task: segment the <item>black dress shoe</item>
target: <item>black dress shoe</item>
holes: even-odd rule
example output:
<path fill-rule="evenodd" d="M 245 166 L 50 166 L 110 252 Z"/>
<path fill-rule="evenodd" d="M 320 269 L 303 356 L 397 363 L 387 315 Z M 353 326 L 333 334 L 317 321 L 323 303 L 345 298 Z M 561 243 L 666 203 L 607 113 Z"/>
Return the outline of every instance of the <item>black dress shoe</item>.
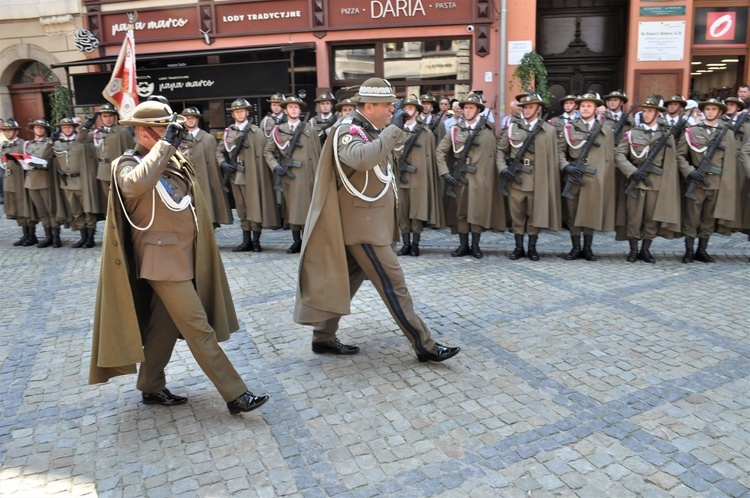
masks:
<path fill-rule="evenodd" d="M 460 347 L 447 347 L 439 344 L 435 344 L 431 351 L 417 355 L 418 360 L 421 362 L 433 361 L 434 362 L 441 362 L 450 358 L 456 355 L 460 352 Z"/>
<path fill-rule="evenodd" d="M 258 408 L 264 404 L 269 399 L 268 395 L 255 396 L 252 392 L 248 391 L 233 401 L 228 403 L 227 404 L 230 414 L 235 415 L 244 412 L 249 412 Z"/>
<path fill-rule="evenodd" d="M 151 393 L 142 392 L 142 399 L 144 404 L 158 404 L 166 406 L 182 405 L 188 401 L 189 398 L 173 395 L 166 387 L 159 392 Z"/>
<path fill-rule="evenodd" d="M 339 355 L 353 355 L 359 352 L 360 348 L 356 346 L 348 345 L 342 343 L 337 339 L 333 339 L 325 342 L 312 342 L 312 350 L 314 353 L 321 354 L 329 353 Z"/>

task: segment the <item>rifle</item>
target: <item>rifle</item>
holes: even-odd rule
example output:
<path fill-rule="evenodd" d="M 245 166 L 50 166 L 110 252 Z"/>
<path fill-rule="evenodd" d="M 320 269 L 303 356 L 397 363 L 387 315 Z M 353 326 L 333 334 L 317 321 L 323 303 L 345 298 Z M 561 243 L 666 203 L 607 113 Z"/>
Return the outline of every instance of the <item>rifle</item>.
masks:
<path fill-rule="evenodd" d="M 303 165 L 300 161 L 295 161 L 291 158 L 297 148 L 303 148 L 303 144 L 298 143 L 306 126 L 306 122 L 301 120 L 297 125 L 294 133 L 288 144 L 287 151 L 280 164 L 280 165 L 284 170 L 284 175 L 294 180 L 295 176 L 290 169 L 294 167 L 299 168 Z M 273 188 L 278 191 L 283 192 L 283 187 L 281 186 L 282 176 L 277 175 Z"/>
<path fill-rule="evenodd" d="M 628 117 L 632 111 L 635 105 L 631 105 L 627 112 L 623 113 L 617 122 L 617 123 L 613 130 L 614 136 L 614 144 L 616 148 L 619 143 L 619 137 L 620 133 L 626 122 Z"/>
<path fill-rule="evenodd" d="M 408 182 L 405 175 L 407 173 L 414 173 L 418 170 L 407 162 L 413 147 L 421 147 L 421 145 L 416 143 L 416 141 L 425 127 L 420 123 L 415 126 L 415 128 L 409 138 L 405 143 L 402 153 L 398 160 L 399 181 L 403 184 L 407 184 Z"/>
<path fill-rule="evenodd" d="M 672 131 L 671 129 L 667 131 L 663 131 L 661 136 L 649 153 L 644 162 L 639 165 L 636 172 L 643 172 L 647 175 L 643 182 L 649 187 L 653 186 L 653 182 L 647 177 L 652 172 L 658 175 L 663 175 L 663 168 L 660 168 L 654 165 L 654 161 L 661 150 L 666 146 L 671 147 L 668 143 L 668 139 L 672 136 Z M 625 191 L 625 194 L 636 199 L 635 188 L 638 182 L 633 179 L 631 179 Z M 673 127 L 673 128 L 681 126 L 681 122 L 687 122 L 687 119 L 681 119 Z"/>
<path fill-rule="evenodd" d="M 56 172 L 61 181 L 63 182 L 66 187 L 68 185 L 68 181 L 67 179 L 68 175 L 58 168 L 56 168 Z"/>
<path fill-rule="evenodd" d="M 742 134 L 741 130 L 743 126 L 747 121 L 749 117 L 748 113 L 742 112 L 739 116 L 736 121 L 733 127 L 733 132 L 736 138 L 740 136 L 738 135 Z M 740 141 L 739 137 L 738 141 Z"/>
<path fill-rule="evenodd" d="M 721 169 L 714 167 L 710 162 L 713 155 L 717 149 L 724 150 L 724 147 L 720 144 L 730 127 L 728 126 L 718 126 L 706 149 L 699 165 L 696 169 L 704 175 L 703 183 L 706 187 L 710 187 L 711 183 L 707 177 L 708 173 L 721 174 Z M 698 202 L 698 197 L 693 193 L 696 187 L 696 182 L 691 181 L 688 186 L 686 191 L 685 196 Z"/>
<path fill-rule="evenodd" d="M 469 135 L 466 141 L 459 157 L 455 160 L 452 175 L 458 182 L 464 185 L 468 185 L 468 181 L 465 177 L 466 173 L 476 173 L 477 168 L 469 166 L 466 162 L 472 146 L 480 144 L 475 140 L 480 131 L 486 127 L 486 116 L 482 116 L 478 121 L 476 125 Z M 449 184 L 444 195 L 456 198 L 455 186 Z"/>
<path fill-rule="evenodd" d="M 235 167 L 235 171 L 245 172 L 245 166 L 237 162 L 238 157 L 241 150 L 246 147 L 245 141 L 251 129 L 250 123 L 248 123 L 244 131 L 235 143 L 235 147 L 231 153 L 228 153 L 225 149 L 225 156 L 230 164 Z M 227 193 L 230 191 L 229 185 L 229 181 L 233 173 L 225 171 L 222 177 L 222 182 L 221 182 L 223 191 Z"/>
<path fill-rule="evenodd" d="M 535 138 L 541 130 L 544 123 L 546 123 L 549 116 L 549 112 L 540 119 L 538 119 L 534 127 L 530 130 L 516 154 L 514 158 L 506 157 L 506 164 L 513 176 L 513 181 L 518 184 L 522 184 L 522 180 L 518 176 L 519 172 L 530 173 L 534 171 L 528 165 L 524 163 L 524 155 L 528 152 L 534 154 L 535 152 L 532 145 Z M 507 189 L 507 181 L 501 177 L 499 190 L 507 197 L 509 193 Z"/>
<path fill-rule="evenodd" d="M 573 166 L 584 173 L 595 174 L 597 169 L 586 165 L 587 156 L 593 146 L 600 146 L 596 141 L 596 139 L 602 128 L 602 121 L 597 119 L 594 127 L 588 135 L 587 140 Z M 583 177 L 576 179 L 570 175 L 569 175 L 562 193 L 562 196 L 572 200 L 576 197 L 570 192 L 574 183 L 582 186 L 586 185 Z"/>
<path fill-rule="evenodd" d="M 694 112 L 695 108 L 694 107 L 686 117 L 681 117 L 678 121 L 670 130 L 670 132 L 674 138 L 676 144 L 680 139 L 683 132 Z"/>

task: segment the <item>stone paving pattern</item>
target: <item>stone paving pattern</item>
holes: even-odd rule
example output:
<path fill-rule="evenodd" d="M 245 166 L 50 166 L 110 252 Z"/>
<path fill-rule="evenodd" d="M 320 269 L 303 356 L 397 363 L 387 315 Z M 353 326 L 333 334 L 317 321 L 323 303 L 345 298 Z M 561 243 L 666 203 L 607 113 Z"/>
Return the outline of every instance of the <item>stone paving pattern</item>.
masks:
<path fill-rule="evenodd" d="M 11 221 L 0 221 L 0 264 L 4 303 L 0 314 L 0 496 L 203 497 L 243 496 L 364 497 L 376 496 L 515 497 L 737 497 L 750 495 L 750 268 L 747 236 L 713 237 L 710 247 L 719 263 L 681 265 L 682 241 L 655 241 L 656 265 L 625 263 L 627 244 L 602 234 L 594 239 L 600 262 L 565 261 L 559 257 L 569 249 L 567 232 L 540 236 L 541 262 L 510 262 L 511 234 L 485 234 L 485 259 L 448 257 L 457 240 L 446 231 L 425 231 L 422 257 L 401 259 L 418 310 L 441 343 L 462 346 L 462 354 L 443 364 L 419 364 L 371 285 L 364 284 L 353 303 L 353 314 L 341 321 L 340 339 L 363 347 L 355 357 L 318 356 L 310 351 L 311 330 L 291 322 L 298 258 L 283 252 L 291 242 L 290 231 L 264 231 L 262 254 L 230 252 L 241 238 L 238 226 L 221 228 L 217 234 L 242 328 L 223 346 L 252 390 L 269 393 L 272 400 L 256 412 L 233 417 L 181 341 L 167 370 L 169 389 L 190 397 L 189 404 L 170 408 L 141 405 L 134 376 L 121 377 L 100 386 L 87 385 L 93 309 L 101 249 L 70 249 L 77 236 L 66 230 L 63 249 L 14 248 L 11 244 L 21 232 Z"/>

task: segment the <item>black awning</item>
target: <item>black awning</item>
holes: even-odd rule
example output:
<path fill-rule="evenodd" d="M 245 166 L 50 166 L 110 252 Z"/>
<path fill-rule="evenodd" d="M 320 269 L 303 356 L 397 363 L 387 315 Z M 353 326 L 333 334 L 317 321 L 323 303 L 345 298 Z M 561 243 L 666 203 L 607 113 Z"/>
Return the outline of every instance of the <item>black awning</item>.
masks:
<path fill-rule="evenodd" d="M 286 52 L 295 50 L 314 49 L 316 43 L 310 42 L 308 43 L 298 43 L 283 45 L 235 48 L 180 52 L 162 53 L 136 54 L 137 61 L 146 61 L 166 59 L 230 54 L 247 53 L 263 51 L 271 51 L 275 50 Z M 116 55 L 111 56 L 52 64 L 50 68 L 64 68 L 80 66 L 108 64 L 114 64 L 117 59 Z"/>

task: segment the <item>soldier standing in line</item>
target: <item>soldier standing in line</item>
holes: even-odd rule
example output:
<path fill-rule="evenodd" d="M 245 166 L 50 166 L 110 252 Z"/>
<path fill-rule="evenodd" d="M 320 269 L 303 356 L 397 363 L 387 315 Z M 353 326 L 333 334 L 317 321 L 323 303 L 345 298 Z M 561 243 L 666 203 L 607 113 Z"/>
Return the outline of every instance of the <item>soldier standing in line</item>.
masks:
<path fill-rule="evenodd" d="M 570 94 L 563 97 L 560 102 L 563 108 L 563 112 L 562 114 L 551 119 L 549 122 L 557 131 L 558 137 L 563 131 L 564 126 L 580 116 L 576 109 L 577 106 L 575 102 L 577 97 L 578 96 Z"/>
<path fill-rule="evenodd" d="M 658 235 L 670 239 L 679 235 L 681 228 L 681 192 L 676 157 L 676 147 L 673 136 L 669 136 L 664 144 L 653 159 L 651 172 L 639 170 L 663 136 L 669 133 L 669 129 L 665 129 L 658 123 L 660 112 L 667 111 L 655 97 L 649 97 L 639 106 L 642 110 L 642 123 L 626 133 L 624 139 L 617 147 L 615 157 L 617 167 L 627 180 L 625 184 L 629 190 L 631 183 L 633 187 L 629 194 L 620 196 L 617 208 L 617 240 L 628 239 L 630 248 L 627 261 L 632 263 L 641 260 L 651 264 L 656 261 L 650 250 L 651 243 Z M 638 240 L 642 240 L 640 252 L 638 248 Z"/>
<path fill-rule="evenodd" d="M 274 127 L 270 138 L 266 143 L 264 150 L 265 160 L 271 170 L 277 177 L 275 189 L 282 189 L 287 212 L 287 220 L 292 231 L 293 243 L 287 250 L 288 254 L 299 253 L 302 245 L 301 235 L 311 202 L 315 173 L 320 155 L 320 144 L 317 133 L 313 126 L 300 120 L 300 115 L 306 104 L 296 96 L 288 96 L 281 105 L 287 114 L 287 122 Z"/>
<path fill-rule="evenodd" d="M 37 222 L 32 219 L 31 205 L 28 193 L 24 187 L 24 170 L 21 163 L 5 154 L 14 154 L 23 155 L 24 142 L 19 136 L 21 128 L 12 117 L 6 120 L 1 128 L 6 139 L 2 144 L 0 160 L 2 161 L 3 169 L 4 211 L 7 219 L 13 219 L 22 229 L 23 236 L 12 244 L 15 246 L 30 246 L 39 243 L 33 230 Z"/>
<path fill-rule="evenodd" d="M 694 198 L 688 197 L 686 191 L 682 229 L 685 239 L 685 252 L 682 263 L 691 263 L 696 260 L 708 263 L 716 261 L 707 251 L 709 239 L 715 231 L 727 235 L 731 233 L 735 220 L 739 220 L 740 214 L 737 199 L 739 187 L 736 182 L 736 143 L 734 134 L 731 129 L 727 130 L 720 143 L 709 159 L 709 167 L 702 170 L 699 167 L 713 138 L 723 131 L 720 116 L 727 110 L 727 106 L 718 98 L 710 98 L 699 103 L 699 108 L 705 115 L 704 123 L 687 128 L 677 147 L 677 156 L 680 172 L 688 181 L 688 188 L 694 189 L 692 193 Z M 698 247 L 695 251 L 694 242 L 696 235 L 699 239 Z"/>
<path fill-rule="evenodd" d="M 615 90 L 604 96 L 603 99 L 606 104 L 606 112 L 604 113 L 605 119 L 604 124 L 614 130 L 617 126 L 624 111 L 624 105 L 628 103 L 628 98 L 626 94 L 620 90 Z M 624 123 L 617 136 L 614 137 L 614 142 L 616 146 L 621 142 L 625 132 L 631 129 L 635 126 L 635 122 L 632 116 L 627 116 Z"/>
<path fill-rule="evenodd" d="M 402 128 L 408 116 L 402 108 L 392 116 L 394 103 L 397 99 L 390 84 L 382 78 L 370 78 L 363 83 L 354 99 L 358 108 L 338 124 L 325 144 L 320 161 L 301 254 L 294 317 L 296 323 L 313 326 L 312 352 L 320 354 L 351 355 L 359 352 L 359 347 L 341 343 L 336 336 L 341 316 L 350 314 L 351 300 L 365 279 L 369 279 L 377 290 L 400 329 L 410 342 L 420 362 L 442 362 L 458 354 L 461 348 L 441 346 L 432 338 L 430 329 L 414 311 L 413 304 L 402 270 L 392 246 L 398 235 L 396 219 L 396 193 L 392 151 L 397 142 L 405 136 Z"/>
<path fill-rule="evenodd" d="M 338 114 L 339 119 L 347 116 L 355 109 L 355 105 L 354 101 L 350 98 L 346 98 L 336 103 L 335 109 Z M 328 132 L 330 135 L 330 128 Z"/>
<path fill-rule="evenodd" d="M 454 257 L 461 257 L 469 254 L 478 259 L 483 257 L 479 244 L 482 232 L 489 229 L 499 231 L 505 231 L 507 227 L 503 198 L 497 191 L 499 178 L 495 160 L 497 145 L 492 127 L 479 117 L 479 113 L 485 108 L 479 96 L 470 94 L 459 104 L 463 111 L 463 119 L 460 123 L 453 125 L 438 146 L 436 156 L 438 171 L 455 194 L 455 205 L 452 200 L 446 204 L 446 222 L 451 228 L 451 233 L 458 233 L 460 243 L 457 249 L 450 254 Z M 449 168 L 449 155 L 455 162 L 465 156 L 466 167 L 460 178 L 456 178 Z M 469 246 L 469 231 L 472 235 L 471 250 Z"/>
<path fill-rule="evenodd" d="M 281 93 L 277 92 L 270 97 L 267 101 L 270 105 L 270 111 L 262 120 L 260 126 L 266 138 L 271 138 L 271 133 L 274 127 L 286 121 L 286 115 L 281 106 L 285 96 Z"/>
<path fill-rule="evenodd" d="M 522 157 L 518 157 L 524 142 L 537 125 L 544 103 L 543 99 L 537 94 L 528 94 L 520 98 L 519 103 L 523 117 L 520 122 L 511 121 L 498 142 L 496 162 L 508 194 L 509 207 L 515 241 L 515 248 L 509 257 L 512 261 L 527 256 L 532 261 L 539 261 L 539 256 L 536 247 L 539 232 L 543 229 L 558 231 L 561 226 L 560 178 L 556 128 L 548 123 L 540 123 L 541 128 Z M 521 167 L 514 173 L 509 166 L 516 157 L 520 160 Z M 528 252 L 524 251 L 524 234 L 528 234 Z"/>
<path fill-rule="evenodd" d="M 724 100 L 728 108 L 726 113 L 723 117 L 735 133 L 735 140 L 737 148 L 737 181 L 740 191 L 737 201 L 739 205 L 740 216 L 731 226 L 746 233 L 750 228 L 750 121 L 742 113 L 746 113 L 744 101 L 736 97 L 730 97 Z M 738 120 L 742 120 L 742 123 L 738 125 Z"/>
<path fill-rule="evenodd" d="M 437 139 L 439 131 L 438 129 L 441 124 L 440 117 L 433 111 L 438 102 L 432 94 L 427 92 L 418 97 L 423 109 L 420 112 L 420 119 L 428 129 L 432 132 L 436 139 Z"/>
<path fill-rule="evenodd" d="M 419 257 L 421 234 L 425 224 L 437 228 L 444 226 L 444 218 L 442 204 L 441 186 L 438 175 L 435 151 L 435 138 L 426 124 L 417 117 L 424 111 L 421 101 L 413 96 L 404 100 L 402 108 L 409 116 L 403 128 L 408 135 L 393 149 L 397 160 L 396 175 L 398 190 L 398 218 L 403 244 L 398 254 Z"/>
<path fill-rule="evenodd" d="M 333 107 L 336 100 L 335 96 L 329 92 L 325 92 L 318 97 L 315 101 L 319 113 L 308 121 L 313 127 L 322 147 L 327 137 L 327 130 L 336 122 L 337 117 L 333 111 Z"/>
<path fill-rule="evenodd" d="M 58 177 L 51 162 L 53 155 L 53 141 L 48 137 L 51 130 L 49 123 L 44 119 L 38 119 L 31 122 L 27 127 L 34 133 L 34 138 L 24 143 L 24 153 L 32 156 L 25 167 L 26 175 L 24 184 L 31 202 L 33 213 L 32 219 L 41 220 L 45 233 L 45 239 L 38 242 L 37 247 L 44 248 L 51 246 L 57 248 L 62 246 L 60 238 L 60 222 L 65 219 L 64 205 L 60 198 L 59 192 Z M 34 227 L 32 227 L 30 235 L 34 237 Z"/>
<path fill-rule="evenodd" d="M 217 164 L 216 152 L 217 140 L 199 127 L 199 121 L 202 115 L 196 107 L 188 107 L 182 111 L 181 115 L 185 117 L 185 131 L 179 150 L 194 166 L 197 179 L 206 201 L 214 228 L 224 225 L 231 225 L 233 222 L 231 210 L 226 193 L 222 189 L 220 170 Z"/>
<path fill-rule="evenodd" d="M 117 120 L 118 114 L 117 108 L 110 103 L 104 103 L 95 114 L 89 117 L 77 131 L 76 141 L 83 143 L 93 143 L 97 157 L 98 163 L 97 178 L 100 184 L 101 205 L 106 205 L 109 193 L 111 174 L 111 161 L 123 154 L 127 150 L 132 149 L 134 145 L 134 140 L 130 130 L 118 124 Z M 98 115 L 101 120 L 102 126 L 94 128 Z"/>
<path fill-rule="evenodd" d="M 272 174 L 264 164 L 263 151 L 266 139 L 261 129 L 248 121 L 251 105 L 246 99 L 240 98 L 231 103 L 229 110 L 235 122 L 225 129 L 223 137 L 217 148 L 216 157 L 223 173 L 230 175 L 235 204 L 243 233 L 243 242 L 232 250 L 235 252 L 262 252 L 260 241 L 262 228 L 274 228 L 279 226 L 278 210 L 274 196 Z"/>
<path fill-rule="evenodd" d="M 681 95 L 674 95 L 665 100 L 663 104 L 666 110 L 663 117 L 664 121 L 664 125 L 668 128 L 670 128 L 680 120 L 684 115 L 687 102 Z M 694 119 L 690 124 L 695 124 Z M 680 136 L 675 139 L 678 141 Z"/>
<path fill-rule="evenodd" d="M 571 237 L 572 249 L 566 256 L 565 260 L 573 260 L 583 258 L 589 261 L 597 261 L 592 249 L 594 230 L 606 232 L 614 230 L 615 212 L 615 176 L 614 141 L 612 128 L 602 125 L 597 136 L 591 136 L 597 120 L 596 113 L 597 107 L 602 106 L 603 102 L 597 93 L 587 93 L 576 99 L 579 109 L 580 117 L 567 124 L 558 140 L 560 167 L 565 176 L 561 183 L 571 183 L 570 192 L 572 198 L 566 198 L 567 222 Z M 594 140 L 582 168 L 576 168 L 574 164 L 589 140 Z M 595 172 L 584 172 L 584 168 L 594 168 Z M 580 234 L 583 234 L 583 251 L 581 247 Z M 575 183 L 582 178 L 586 185 Z M 600 146 L 593 146 L 594 142 Z"/>
<path fill-rule="evenodd" d="M 56 124 L 60 129 L 59 136 L 53 145 L 53 151 L 55 158 L 55 169 L 60 181 L 61 192 L 64 197 L 69 215 L 71 229 L 80 231 L 80 239 L 71 246 L 75 248 L 93 248 L 95 244 L 94 236 L 97 220 L 104 219 L 105 207 L 101 202 L 100 188 L 97 176 L 98 163 L 93 143 L 84 143 L 76 141 L 76 129 L 79 125 L 71 118 L 67 117 L 62 119 Z"/>

